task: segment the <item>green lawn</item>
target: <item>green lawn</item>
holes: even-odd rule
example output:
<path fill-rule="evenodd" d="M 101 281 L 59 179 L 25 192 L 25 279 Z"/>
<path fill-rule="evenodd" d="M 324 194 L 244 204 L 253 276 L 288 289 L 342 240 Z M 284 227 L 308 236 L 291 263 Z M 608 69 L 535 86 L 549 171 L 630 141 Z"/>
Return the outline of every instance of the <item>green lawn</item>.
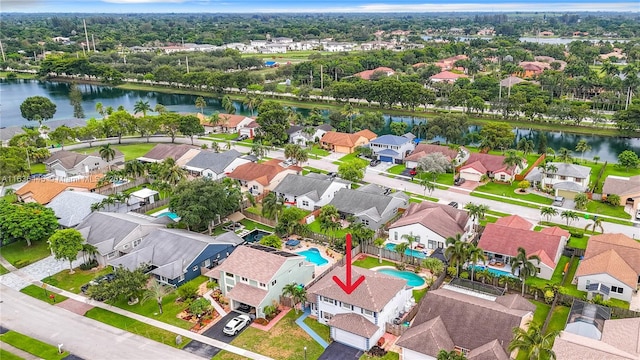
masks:
<path fill-rule="evenodd" d="M 70 354 L 66 352 L 59 354 L 57 347 L 19 333 L 14 331 L 9 331 L 4 334 L 0 335 L 0 341 L 6 343 L 31 354 L 39 358 L 45 359 L 47 360 L 62 359 Z M 1 358 L 4 360 L 4 357 Z"/>
<path fill-rule="evenodd" d="M 118 149 L 123 153 L 125 157 L 125 161 L 132 160 L 142 156 L 152 149 L 156 144 L 154 143 L 139 143 L 135 144 L 113 145 L 112 144 L 112 148 Z M 100 147 L 90 147 L 79 149 L 73 151 L 80 153 L 90 153 L 95 151 L 99 151 Z"/>
<path fill-rule="evenodd" d="M 15 72 L 17 79 L 36 79 L 38 78 L 38 74 L 26 73 L 19 72 Z M 6 71 L 0 71 L 0 78 L 6 78 L 10 72 Z"/>
<path fill-rule="evenodd" d="M 380 263 L 377 257 L 368 256 L 363 260 L 357 260 L 353 262 L 353 265 L 359 267 L 369 269 L 374 267 L 383 266 L 391 266 L 395 267 L 396 264 L 390 261 L 383 259 L 382 258 L 382 263 Z"/>
<path fill-rule="evenodd" d="M 554 331 L 559 331 L 564 330 L 570 310 L 570 308 L 565 306 L 555 306 L 552 313 L 551 318 L 547 327 L 546 332 L 548 333 Z"/>
<path fill-rule="evenodd" d="M 17 268 L 21 268 L 45 258 L 51 255 L 51 252 L 46 241 L 34 241 L 30 247 L 27 246 L 25 241 L 19 241 L 0 247 L 0 253 L 6 260 Z"/>
<path fill-rule="evenodd" d="M 34 285 L 28 285 L 28 286 L 20 290 L 20 292 L 40 300 L 53 304 L 53 303 L 49 296 L 52 292 L 48 290 L 38 286 Z M 59 294 L 54 294 L 56 303 L 62 302 L 68 298 Z"/>
<path fill-rule="evenodd" d="M 625 177 L 629 177 L 637 175 L 640 175 L 640 168 L 632 169 L 627 170 L 618 166 L 614 163 L 608 163 L 605 169 L 598 185 L 595 190 L 596 193 L 600 193 L 602 191 L 602 187 L 606 178 L 611 175 Z M 590 183 L 594 184 L 597 179 L 598 175 L 600 171 L 604 165 L 604 163 L 600 162 L 597 164 L 592 161 L 588 161 L 582 162 L 578 160 L 579 164 L 586 166 L 591 167 L 592 171 L 591 172 Z"/>
<path fill-rule="evenodd" d="M 0 359 L 5 360 L 23 360 L 23 358 L 16 355 L 6 350 L 0 348 Z"/>
<path fill-rule="evenodd" d="M 308 317 L 306 318 L 305 318 L 303 322 L 307 325 L 323 339 L 328 342 L 330 342 L 330 328 L 326 325 L 320 323 L 314 319 Z"/>
<path fill-rule="evenodd" d="M 533 300 L 528 300 L 536 306 L 536 310 L 535 310 L 533 318 L 531 322 L 531 325 L 537 325 L 541 327 L 544 323 L 546 319 L 547 315 L 550 310 L 550 306 L 542 302 Z"/>
<path fill-rule="evenodd" d="M 299 360 L 304 358 L 304 348 L 307 348 L 306 354 L 308 359 L 317 359 L 322 353 L 325 350 L 301 328 L 294 321 L 301 315 L 292 310 L 284 317 L 268 332 L 249 327 L 234 339 L 231 344 L 266 356 L 281 360 Z M 241 359 L 242 357 L 226 352 L 221 352 L 212 359 Z"/>
<path fill-rule="evenodd" d="M 317 145 L 314 145 L 312 148 L 308 149 L 309 156 L 310 155 L 314 155 L 322 157 L 328 156 L 330 153 L 330 152 L 324 149 L 323 149 Z"/>
<path fill-rule="evenodd" d="M 588 236 L 584 236 L 580 238 L 572 236 L 569 240 L 567 244 L 567 246 L 574 248 L 581 249 L 586 249 L 589 237 Z"/>
<path fill-rule="evenodd" d="M 597 201 L 589 201 L 587 205 L 586 211 L 592 213 L 615 217 L 623 219 L 630 219 L 631 215 L 625 212 L 623 206 L 619 206 L 615 207 L 603 202 Z"/>
<path fill-rule="evenodd" d="M 3 275 L 9 273 L 9 272 L 6 268 L 1 265 L 0 266 L 0 275 Z"/>
<path fill-rule="evenodd" d="M 571 283 L 574 277 L 578 267 L 580 260 L 578 257 L 573 257 L 570 264 L 566 278 L 566 280 L 563 284 L 563 286 L 567 286 L 571 285 Z M 566 256 L 562 256 L 563 259 Z M 555 277 L 555 273 L 554 271 L 554 275 Z M 563 267 L 564 269 L 564 264 Z"/>
<path fill-rule="evenodd" d="M 158 195 L 160 200 L 167 198 L 170 194 L 170 191 L 166 191 L 158 189 L 157 185 L 145 183 L 147 184 L 142 184 L 128 189 L 123 191 L 123 193 L 128 195 L 136 191 L 138 191 L 144 188 L 148 188 L 149 189 L 158 191 L 159 193 Z M 157 212 L 161 210 L 158 209 L 153 209 L 153 212 Z M 168 208 L 168 204 L 167 206 L 164 208 Z"/>
<path fill-rule="evenodd" d="M 569 262 L 570 258 L 566 256 L 561 256 L 559 261 L 550 280 L 545 279 L 536 277 L 527 278 L 525 283 L 530 286 L 534 285 L 541 289 L 545 287 L 548 284 L 561 284 L 563 277 L 563 272 L 565 265 Z"/>
<path fill-rule="evenodd" d="M 608 304 L 613 307 L 617 307 L 625 309 L 629 309 L 630 303 L 619 299 L 611 298 L 608 300 Z"/>
<path fill-rule="evenodd" d="M 32 163 L 30 169 L 30 173 L 45 173 L 47 172 L 46 167 L 43 163 Z"/>
<path fill-rule="evenodd" d="M 569 285 L 563 286 L 560 291 L 565 294 L 573 296 L 579 299 L 586 299 L 586 292 L 578 290 L 576 285 L 570 284 Z"/>
<path fill-rule="evenodd" d="M 358 160 L 367 165 L 369 164 L 369 161 L 366 160 L 359 157 L 358 157 L 356 153 L 352 153 L 344 156 L 339 159 L 339 162 L 337 162 L 338 166 L 341 162 L 346 162 L 354 160 Z"/>
<path fill-rule="evenodd" d="M 479 192 L 503 196 L 505 197 L 537 203 L 545 205 L 551 205 L 553 201 L 552 199 L 539 195 L 535 194 L 519 194 L 514 192 L 518 189 L 517 182 L 515 182 L 512 184 L 506 184 L 490 182 L 486 184 L 478 187 L 477 187 L 472 194 Z"/>
<path fill-rule="evenodd" d="M 238 136 L 238 134 L 234 133 L 218 133 L 216 134 L 209 134 L 208 137 L 211 138 L 218 140 L 225 140 L 223 141 L 235 140 Z"/>
<path fill-rule="evenodd" d="M 485 218 L 480 220 L 479 223 L 482 226 L 486 226 L 487 223 L 495 223 L 498 219 L 498 217 L 491 216 L 489 215 L 485 215 Z"/>
<path fill-rule="evenodd" d="M 358 359 L 361 360 L 398 360 L 399 358 L 399 353 L 398 353 L 390 351 L 383 357 L 371 356 L 365 353 Z"/>
<path fill-rule="evenodd" d="M 186 309 L 187 305 L 183 302 L 177 303 L 175 301 L 178 296 L 176 290 L 163 298 L 163 313 L 159 315 L 159 309 L 156 300 L 151 300 L 144 302 L 141 301 L 134 305 L 127 305 L 128 299 L 123 299 L 112 304 L 113 305 L 122 309 L 164 322 L 184 329 L 190 329 L 194 324 L 176 317 L 176 315 Z"/>
<path fill-rule="evenodd" d="M 504 213 L 492 210 L 487 210 L 486 213 L 487 214 L 493 215 L 497 217 L 504 217 L 512 215 L 510 214 Z"/>
<path fill-rule="evenodd" d="M 425 289 L 419 290 L 413 290 L 413 298 L 415 299 L 416 303 L 420 302 L 420 301 L 426 294 L 428 290 L 426 287 Z"/>
<path fill-rule="evenodd" d="M 308 225 L 308 227 L 310 231 L 315 233 L 329 236 L 333 236 L 335 238 L 341 238 L 345 237 L 348 232 L 349 231 L 345 228 L 346 229 L 341 229 L 334 231 L 330 231 L 325 234 L 325 232 L 321 229 L 319 220 L 315 220 L 315 221 Z"/>
<path fill-rule="evenodd" d="M 521 206 L 538 209 L 542 208 L 541 207 L 541 205 L 532 204 L 523 202 L 518 200 L 513 199 L 515 200 L 501 198 L 493 195 L 490 195 L 474 191 L 470 193 L 471 196 L 498 201 L 505 203 Z"/>
<path fill-rule="evenodd" d="M 184 339 L 181 345 L 176 345 L 175 340 L 176 334 L 127 317 L 101 308 L 93 308 L 84 315 L 87 317 L 99 321 L 118 328 L 150 339 L 177 348 L 181 348 L 188 344 L 191 339 Z"/>
<path fill-rule="evenodd" d="M 246 229 L 251 230 L 255 229 L 259 229 L 271 232 L 275 231 L 272 227 L 259 223 L 249 219 L 244 219 L 240 221 L 243 225 L 244 225 Z"/>
<path fill-rule="evenodd" d="M 398 164 L 400 165 L 395 165 L 386 170 L 388 171 L 386 172 L 393 174 L 398 175 L 402 173 L 406 168 L 406 166 L 402 164 Z"/>
<path fill-rule="evenodd" d="M 43 282 L 68 291 L 74 293 L 80 293 L 81 289 L 81 286 L 86 284 L 90 281 L 99 276 L 113 272 L 110 266 L 98 271 L 94 269 L 90 270 L 82 270 L 79 268 L 74 269 L 74 274 L 69 274 L 69 270 L 65 270 L 44 279 Z"/>

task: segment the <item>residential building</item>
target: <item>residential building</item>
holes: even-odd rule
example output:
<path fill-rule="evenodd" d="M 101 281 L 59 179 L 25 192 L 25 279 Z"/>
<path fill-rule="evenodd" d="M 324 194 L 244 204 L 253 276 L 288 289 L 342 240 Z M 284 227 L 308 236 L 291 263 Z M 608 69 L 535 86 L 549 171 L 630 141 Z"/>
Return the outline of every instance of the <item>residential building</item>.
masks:
<path fill-rule="evenodd" d="M 102 178 L 102 175 L 92 175 L 87 177 L 77 176 L 71 178 L 67 178 L 63 181 L 48 179 L 35 179 L 31 180 L 15 191 L 19 201 L 26 202 L 36 202 L 45 205 L 52 201 L 58 195 L 65 191 L 93 192 L 97 189 L 99 180 Z"/>
<path fill-rule="evenodd" d="M 231 309 L 238 309 L 242 304 L 247 305 L 255 310 L 255 316 L 259 318 L 265 318 L 264 307 L 272 305 L 274 302 L 279 303 L 279 298 L 285 286 L 292 283 L 304 286 L 310 282 L 314 275 L 314 265 L 306 261 L 304 256 L 294 253 L 256 244 L 238 246 L 227 259 L 218 266 L 209 271 L 205 276 L 217 280 L 223 295 L 229 299 Z"/>
<path fill-rule="evenodd" d="M 464 78 L 468 78 L 468 76 L 464 74 L 454 73 L 450 71 L 446 70 L 434 75 L 429 78 L 431 82 L 443 82 L 454 83 L 457 79 Z"/>
<path fill-rule="evenodd" d="M 277 44 L 288 44 L 293 43 L 293 39 L 292 38 L 284 37 L 276 37 L 271 39 L 271 42 Z"/>
<path fill-rule="evenodd" d="M 347 153 L 345 154 L 353 153 L 357 147 L 366 145 L 373 139 L 377 138 L 376 134 L 369 130 L 365 129 L 352 134 L 330 131 L 325 133 L 320 140 L 320 145 L 325 149 L 339 153 Z"/>
<path fill-rule="evenodd" d="M 447 146 L 432 144 L 418 144 L 415 148 L 405 159 L 405 164 L 407 168 L 414 168 L 418 166 L 420 159 L 429 154 L 434 153 L 441 153 L 447 157 L 450 162 L 454 161 L 456 166 L 463 163 L 468 159 L 470 152 L 466 148 L 462 147 L 456 150 Z"/>
<path fill-rule="evenodd" d="M 614 298 L 629 302 L 637 291 L 640 273 L 640 242 L 623 234 L 602 234 L 592 236 L 589 240 L 583 259 L 578 266 L 575 276 L 578 290 L 586 291 L 590 300 L 594 294 L 599 294 L 605 299 Z"/>
<path fill-rule="evenodd" d="M 202 151 L 188 162 L 185 164 L 184 168 L 194 175 L 198 176 L 207 177 L 216 180 L 224 178 L 229 173 L 233 171 L 239 166 L 251 162 L 249 159 L 244 158 L 242 154 L 236 150 L 232 149 L 224 152 L 218 153 L 210 151 Z"/>
<path fill-rule="evenodd" d="M 591 171 L 590 167 L 573 164 L 557 162 L 549 162 L 546 166 L 558 169 L 553 171 L 543 171 L 537 167 L 531 170 L 525 179 L 531 182 L 532 186 L 537 187 L 554 188 L 556 196 L 562 196 L 569 199 L 573 199 L 578 194 L 586 191 L 590 182 Z"/>
<path fill-rule="evenodd" d="M 66 228 L 73 228 L 92 212 L 92 206 L 102 201 L 108 197 L 106 196 L 90 192 L 74 191 L 63 191 L 53 198 L 46 206 L 54 211 L 60 226 Z"/>
<path fill-rule="evenodd" d="M 222 113 L 218 115 L 220 121 L 219 126 L 222 132 L 229 133 L 238 133 L 244 127 L 250 123 L 254 121 L 254 119 L 243 115 L 227 114 L 222 114 Z"/>
<path fill-rule="evenodd" d="M 455 63 L 460 60 L 467 60 L 469 56 L 462 54 L 440 60 L 435 63 L 435 65 L 439 67 L 444 71 L 446 71 L 451 70 L 455 68 Z"/>
<path fill-rule="evenodd" d="M 438 248 L 445 248 L 446 243 L 446 239 L 450 237 L 455 238 L 458 234 L 462 235 L 461 239 L 466 240 L 473 234 L 473 222 L 466 211 L 458 209 L 448 205 L 429 202 L 425 202 L 419 203 L 411 203 L 401 217 L 389 226 L 389 242 L 396 244 L 406 242 L 405 235 L 409 235 L 417 237 L 416 241 L 413 245 L 413 248 L 426 249 L 429 254 Z"/>
<path fill-rule="evenodd" d="M 511 88 L 512 86 L 526 81 L 516 76 L 511 75 L 506 78 L 501 80 L 500 82 L 500 86 L 502 87 Z"/>
<path fill-rule="evenodd" d="M 291 126 L 287 131 L 289 138 L 289 143 L 295 144 L 299 144 L 302 146 L 306 146 L 310 143 L 320 142 L 320 140 L 327 132 L 335 130 L 328 124 L 324 124 L 314 127 L 306 127 L 295 125 Z"/>
<path fill-rule="evenodd" d="M 547 37 L 554 36 L 554 33 L 551 31 L 543 31 L 538 33 L 539 36 Z"/>
<path fill-rule="evenodd" d="M 618 195 L 621 199 L 621 203 L 631 205 L 634 213 L 640 206 L 640 175 L 629 177 L 622 177 L 610 175 L 605 179 L 602 191 L 603 199 L 612 194 Z"/>
<path fill-rule="evenodd" d="M 307 299 L 310 304 L 311 314 L 317 317 L 318 322 L 330 327 L 331 338 L 335 341 L 365 351 L 371 349 L 384 334 L 386 324 L 391 323 L 403 312 L 408 311 L 412 304 L 412 291 L 406 280 L 358 267 L 352 267 L 352 278 L 357 279 L 364 275 L 364 280 L 352 293 L 348 294 L 333 280 L 334 275 L 344 281 L 345 273 L 344 267 L 336 267 L 307 290 Z"/>
<path fill-rule="evenodd" d="M 546 69 L 550 69 L 551 65 L 549 63 L 538 61 L 523 61 L 518 64 L 523 70 L 517 73 L 517 74 L 525 78 L 530 78 L 542 74 Z"/>
<path fill-rule="evenodd" d="M 271 190 L 277 186 L 287 174 L 301 174 L 302 168 L 298 166 L 291 166 L 285 167 L 281 165 L 283 160 L 273 159 L 263 163 L 249 163 L 243 164 L 237 167 L 226 176 L 239 181 L 242 187 L 254 195 L 262 194 L 266 190 Z"/>
<path fill-rule="evenodd" d="M 124 164 L 124 154 L 120 151 L 114 148 L 114 158 L 108 162 L 100 156 L 98 150 L 88 155 L 64 150 L 55 152 L 47 159 L 43 161 L 48 172 L 53 173 L 56 177 L 63 178 L 71 177 L 81 175 L 86 175 L 90 173 L 106 169 L 117 164 Z"/>
<path fill-rule="evenodd" d="M 323 47 L 324 51 L 333 52 L 346 52 L 354 50 L 355 44 L 351 43 L 329 42 L 321 42 L 321 43 Z"/>
<path fill-rule="evenodd" d="M 394 192 L 384 196 L 384 190 L 378 191 L 379 186 L 371 184 L 354 190 L 345 188 L 339 190 L 328 204 L 335 206 L 343 218 L 354 216 L 357 222 L 360 222 L 369 228 L 375 230 L 381 227 L 397 214 L 399 209 L 406 209 L 409 204 L 408 197 L 404 192 Z"/>
<path fill-rule="evenodd" d="M 279 197 L 283 197 L 286 204 L 290 204 L 302 209 L 309 210 L 313 210 L 329 203 L 340 189 L 346 188 L 350 188 L 350 183 L 340 179 L 319 179 L 314 177 L 291 174 L 287 174 L 284 178 L 273 190 Z"/>
<path fill-rule="evenodd" d="M 508 360 L 516 356 L 507 349 L 513 338 L 513 329 L 519 327 L 525 329 L 533 318 L 534 305 L 519 295 L 515 294 L 500 296 L 496 298 L 476 296 L 452 290 L 449 286 L 428 292 L 419 304 L 418 312 L 409 329 L 397 340 L 396 345 L 402 349 L 402 360 L 435 360 L 440 350 L 461 352 L 470 360 Z"/>
<path fill-rule="evenodd" d="M 177 162 L 191 150 L 199 150 L 197 147 L 189 145 L 183 144 L 158 144 L 142 156 L 136 159 L 143 162 L 154 163 L 158 163 L 162 162 L 167 158 L 173 158 Z M 187 156 L 191 158 L 196 155 L 193 152 Z"/>
<path fill-rule="evenodd" d="M 506 182 L 513 181 L 516 174 L 520 173 L 523 169 L 518 166 L 508 166 L 504 164 L 505 157 L 504 156 L 479 153 L 471 153 L 466 163 L 459 170 L 460 177 L 461 177 L 468 181 L 481 181 L 483 175 L 487 175 L 489 179 L 494 179 L 498 181 Z M 526 167 L 525 163 L 522 167 Z"/>
<path fill-rule="evenodd" d="M 98 252 L 97 261 L 102 266 L 106 266 L 108 262 L 132 251 L 139 246 L 143 238 L 154 230 L 165 227 L 162 220 L 139 214 L 133 213 L 127 213 L 125 214 L 96 211 L 88 216 L 75 228 L 80 232 L 87 243 L 96 247 Z"/>
<path fill-rule="evenodd" d="M 258 48 L 258 52 L 264 54 L 282 54 L 287 52 L 288 46 L 286 43 L 271 43 L 266 45 Z"/>
<path fill-rule="evenodd" d="M 247 138 L 252 139 L 256 136 L 257 131 L 260 126 L 257 121 L 253 120 L 251 122 L 247 123 L 242 127 L 241 127 L 238 132 L 238 136 L 243 135 L 247 136 Z"/>
<path fill-rule="evenodd" d="M 374 74 L 376 75 L 380 74 L 387 77 L 395 74 L 395 71 L 393 69 L 386 67 L 379 67 L 372 70 L 366 70 L 355 74 L 352 76 L 359 77 L 364 80 L 371 80 L 371 79 Z"/>
<path fill-rule="evenodd" d="M 368 146 L 372 149 L 374 157 L 378 158 L 381 162 L 387 162 L 399 164 L 403 163 L 406 156 L 414 150 L 415 146 L 414 142 L 406 136 L 384 135 L 370 141 Z"/>
<path fill-rule="evenodd" d="M 518 248 L 523 248 L 528 256 L 536 255 L 540 258 L 540 262 L 533 260 L 537 270 L 537 277 L 550 280 L 570 235 L 568 231 L 556 227 L 546 228 L 541 231 L 532 231 L 533 224 L 516 215 L 500 218 L 496 223 L 487 224 L 481 236 L 477 246 L 485 251 L 486 265 L 499 271 L 511 273 L 510 260 L 518 254 Z"/>
<path fill-rule="evenodd" d="M 169 229 L 164 228 L 153 230 L 142 238 L 141 242 L 130 252 L 120 257 L 107 261 L 111 266 L 122 266 L 130 270 L 134 270 L 139 267 L 145 265 L 149 267 L 149 271 L 159 282 L 174 286 L 179 286 L 199 276 L 226 259 L 233 251 L 237 245 L 241 244 L 244 240 L 233 232 L 228 232 L 214 237 L 207 235 L 180 229 Z"/>

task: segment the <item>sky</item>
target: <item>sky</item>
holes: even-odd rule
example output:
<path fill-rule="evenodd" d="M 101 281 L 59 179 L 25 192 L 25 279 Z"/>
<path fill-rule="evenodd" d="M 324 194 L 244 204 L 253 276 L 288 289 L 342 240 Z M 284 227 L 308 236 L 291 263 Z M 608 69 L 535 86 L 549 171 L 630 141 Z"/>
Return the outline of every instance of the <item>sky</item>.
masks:
<path fill-rule="evenodd" d="M 341 12 L 346 13 L 395 12 L 409 13 L 424 12 L 555 12 L 597 11 L 618 12 L 640 12 L 640 2 L 625 0 L 528 0 L 374 0 L 173 0 L 0 0 L 0 13 L 14 12 L 101 13 L 270 13 L 284 12 L 305 13 Z"/>

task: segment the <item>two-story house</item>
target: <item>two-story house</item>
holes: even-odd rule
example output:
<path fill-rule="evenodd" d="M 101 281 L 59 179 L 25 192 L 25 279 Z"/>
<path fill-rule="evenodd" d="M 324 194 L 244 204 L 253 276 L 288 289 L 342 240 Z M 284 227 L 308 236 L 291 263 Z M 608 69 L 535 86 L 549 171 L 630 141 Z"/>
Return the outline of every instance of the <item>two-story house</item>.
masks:
<path fill-rule="evenodd" d="M 88 174 L 92 172 L 107 168 L 114 165 L 124 163 L 124 154 L 120 151 L 114 148 L 114 157 L 109 161 L 104 160 L 97 151 L 90 154 L 84 154 L 63 150 L 55 152 L 47 159 L 43 161 L 48 172 L 54 173 L 56 177 L 64 178 Z"/>
<path fill-rule="evenodd" d="M 334 129 L 328 124 L 324 124 L 314 127 L 305 127 L 297 125 L 293 125 L 286 131 L 289 136 L 289 143 L 305 146 L 309 143 L 319 142 L 326 133 Z"/>
<path fill-rule="evenodd" d="M 352 275 L 354 280 L 364 275 L 364 281 L 352 293 L 348 294 L 332 279 L 336 276 L 345 282 L 345 267 L 337 267 L 326 275 L 307 290 L 307 300 L 310 305 L 312 315 L 317 316 L 317 321 L 330 327 L 331 338 L 335 341 L 365 351 L 371 349 L 385 332 L 385 323 L 391 323 L 402 312 L 408 311 L 411 305 L 412 291 L 407 285 L 406 280 L 358 267 L 352 267 Z"/>
<path fill-rule="evenodd" d="M 219 153 L 208 151 L 202 151 L 197 155 L 185 164 L 184 168 L 192 174 L 198 176 L 207 177 L 216 180 L 226 177 L 226 174 L 231 172 L 241 165 L 251 162 L 249 159 L 244 158 L 242 154 L 236 150 L 232 149 L 225 152 Z"/>
<path fill-rule="evenodd" d="M 351 216 L 355 217 L 357 222 L 361 222 L 370 229 L 376 230 L 382 226 L 398 213 L 398 209 L 406 209 L 409 204 L 409 198 L 404 192 L 396 192 L 385 194 L 385 189 L 373 184 L 371 184 L 354 190 L 345 188 L 339 190 L 329 204 L 335 206 L 343 219 Z"/>
<path fill-rule="evenodd" d="M 293 174 L 289 174 L 272 190 L 279 196 L 284 198 L 285 203 L 290 204 L 302 209 L 311 210 L 324 205 L 331 201 L 336 193 L 341 189 L 350 187 L 350 183 L 340 179 L 329 179 L 331 178 L 320 179 L 314 176 L 305 176 Z"/>
<path fill-rule="evenodd" d="M 590 182 L 591 171 L 590 167 L 573 164 L 558 162 L 551 162 L 546 164 L 546 168 L 542 169 L 539 167 L 532 169 L 525 179 L 531 182 L 532 186 L 537 186 L 549 188 L 554 188 L 556 196 L 562 196 L 569 199 L 573 199 L 578 194 L 586 191 Z"/>
<path fill-rule="evenodd" d="M 314 275 L 314 265 L 306 261 L 304 256 L 294 253 L 256 244 L 240 246 L 224 261 L 218 266 L 206 273 L 207 277 L 217 280 L 223 295 L 228 298 L 232 309 L 237 309 L 242 305 L 248 305 L 255 310 L 256 318 L 265 317 L 263 308 L 279 301 L 280 295 L 282 295 L 284 286 L 294 283 L 304 286 L 311 281 Z"/>
<path fill-rule="evenodd" d="M 405 157 L 413 151 L 415 147 L 414 142 L 409 138 L 404 136 L 388 135 L 384 135 L 370 141 L 369 146 L 373 152 L 373 156 L 383 162 L 387 162 L 400 164 L 404 162 Z"/>
<path fill-rule="evenodd" d="M 283 160 L 276 159 L 272 159 L 263 163 L 255 163 L 251 162 L 239 166 L 230 173 L 226 174 L 228 178 L 238 180 L 241 186 L 252 194 L 257 195 L 261 194 L 266 190 L 271 190 L 279 184 L 286 175 L 291 174 L 301 174 L 302 168 L 298 166 L 283 166 Z"/>

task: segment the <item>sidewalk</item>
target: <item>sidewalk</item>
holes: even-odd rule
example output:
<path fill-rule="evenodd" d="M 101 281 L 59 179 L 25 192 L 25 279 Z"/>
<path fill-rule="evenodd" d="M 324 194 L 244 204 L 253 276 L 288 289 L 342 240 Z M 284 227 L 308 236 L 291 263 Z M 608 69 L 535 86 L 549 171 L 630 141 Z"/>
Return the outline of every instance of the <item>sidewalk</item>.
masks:
<path fill-rule="evenodd" d="M 306 319 L 310 314 L 310 308 L 306 307 L 304 312 L 302 316 L 301 316 L 295 321 L 298 326 L 299 326 L 306 332 L 317 342 L 324 348 L 326 349 L 327 348 L 329 344 L 323 339 L 314 331 L 306 324 L 304 323 L 304 319 Z"/>

